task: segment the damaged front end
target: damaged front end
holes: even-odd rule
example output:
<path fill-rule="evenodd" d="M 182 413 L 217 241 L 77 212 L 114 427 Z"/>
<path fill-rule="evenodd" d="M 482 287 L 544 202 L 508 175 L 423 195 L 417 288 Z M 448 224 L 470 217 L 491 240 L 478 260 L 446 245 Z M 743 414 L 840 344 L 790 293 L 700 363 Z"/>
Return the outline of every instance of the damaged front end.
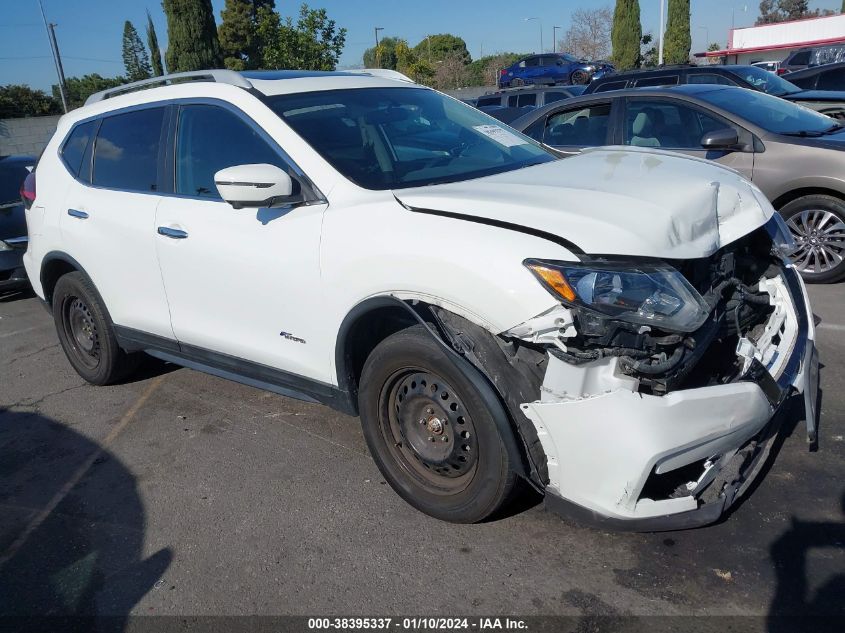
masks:
<path fill-rule="evenodd" d="M 813 324 L 803 285 L 794 269 L 787 266 L 777 243 L 782 231 L 776 217 L 765 226 L 703 259 L 680 261 L 630 261 L 597 256 L 577 263 L 527 260 L 525 264 L 562 305 L 503 334 L 505 340 L 517 340 L 547 351 L 548 363 L 537 401 L 521 403 L 522 412 L 534 423 L 548 462 L 547 501 L 581 518 L 629 529 L 674 529 L 713 522 L 742 493 L 761 466 L 776 435 L 779 409 L 791 392 L 805 392 L 809 437 L 814 437 L 818 361 L 813 342 Z"/>

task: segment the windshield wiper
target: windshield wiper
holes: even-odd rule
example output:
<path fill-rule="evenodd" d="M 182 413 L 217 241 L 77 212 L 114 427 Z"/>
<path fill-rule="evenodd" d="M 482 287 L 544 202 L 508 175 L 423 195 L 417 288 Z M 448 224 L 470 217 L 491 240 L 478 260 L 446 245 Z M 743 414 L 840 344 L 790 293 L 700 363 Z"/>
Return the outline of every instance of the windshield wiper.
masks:
<path fill-rule="evenodd" d="M 845 128 L 842 124 L 837 123 L 832 126 L 823 132 L 825 135 L 829 134 L 833 134 Z"/>
<path fill-rule="evenodd" d="M 782 132 L 782 134 L 790 136 L 805 137 L 818 137 L 822 136 L 827 132 L 817 131 L 800 130 L 798 131 L 786 132 Z"/>

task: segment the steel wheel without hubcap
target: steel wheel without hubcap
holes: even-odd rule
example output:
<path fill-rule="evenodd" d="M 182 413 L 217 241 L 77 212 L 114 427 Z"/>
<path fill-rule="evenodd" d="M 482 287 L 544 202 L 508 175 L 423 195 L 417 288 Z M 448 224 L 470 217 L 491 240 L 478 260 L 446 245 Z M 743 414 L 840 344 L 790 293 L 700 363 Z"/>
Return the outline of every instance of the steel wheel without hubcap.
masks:
<path fill-rule="evenodd" d="M 787 219 L 787 224 L 799 248 L 790 258 L 801 273 L 821 274 L 829 272 L 841 264 L 845 255 L 845 223 L 832 212 L 824 209 L 806 209 Z"/>
<path fill-rule="evenodd" d="M 382 389 L 379 421 L 387 446 L 400 466 L 424 488 L 433 494 L 453 494 L 468 487 L 476 471 L 478 450 L 475 427 L 463 403 L 452 387 L 442 378 L 432 373 L 409 367 L 393 374 Z"/>
<path fill-rule="evenodd" d="M 96 368 L 100 361 L 100 345 L 98 329 L 94 318 L 89 307 L 78 297 L 65 297 L 62 308 L 63 324 L 67 341 L 70 343 L 73 352 L 79 362 L 91 369 Z"/>

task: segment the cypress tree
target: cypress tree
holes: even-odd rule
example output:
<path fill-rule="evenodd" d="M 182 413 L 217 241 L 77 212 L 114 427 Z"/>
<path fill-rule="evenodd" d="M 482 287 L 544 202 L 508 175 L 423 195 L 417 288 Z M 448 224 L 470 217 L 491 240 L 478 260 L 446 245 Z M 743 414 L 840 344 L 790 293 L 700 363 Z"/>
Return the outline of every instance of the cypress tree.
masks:
<path fill-rule="evenodd" d="M 146 28 L 147 42 L 149 49 L 151 59 L 152 71 L 154 76 L 162 76 L 164 73 L 160 49 L 155 28 L 148 9 L 147 12 L 148 23 Z"/>
<path fill-rule="evenodd" d="M 683 64 L 688 63 L 691 46 L 690 19 L 690 0 L 668 0 L 668 18 L 664 49 L 664 60 L 666 64 Z"/>
<path fill-rule="evenodd" d="M 223 59 L 212 8 L 211 0 L 163 0 L 162 4 L 167 18 L 169 44 L 165 56 L 168 69 L 170 73 L 218 68 L 223 67 Z"/>
<path fill-rule="evenodd" d="M 640 45 L 642 37 L 642 29 L 640 19 L 640 10 L 638 0 L 616 0 L 611 36 L 612 48 L 612 56 L 618 69 L 623 70 L 638 67 L 640 63 Z"/>
<path fill-rule="evenodd" d="M 148 55 L 146 50 L 134 26 L 127 20 L 124 25 L 122 51 L 127 80 L 131 82 L 150 78 L 152 72 Z"/>

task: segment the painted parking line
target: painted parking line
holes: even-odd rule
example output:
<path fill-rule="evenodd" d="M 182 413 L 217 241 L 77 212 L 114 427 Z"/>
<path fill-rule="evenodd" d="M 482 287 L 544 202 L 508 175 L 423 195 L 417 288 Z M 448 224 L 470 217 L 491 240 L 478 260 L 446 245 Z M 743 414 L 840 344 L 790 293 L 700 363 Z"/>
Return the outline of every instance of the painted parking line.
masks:
<path fill-rule="evenodd" d="M 85 475 L 94 464 L 134 418 L 140 409 L 163 382 L 165 376 L 158 376 L 153 380 L 130 408 L 108 434 L 97 449 L 74 473 L 46 505 L 33 519 L 9 547 L 0 556 L 0 567 L 6 564 L 26 542 L 30 536 L 50 515 Z"/>

